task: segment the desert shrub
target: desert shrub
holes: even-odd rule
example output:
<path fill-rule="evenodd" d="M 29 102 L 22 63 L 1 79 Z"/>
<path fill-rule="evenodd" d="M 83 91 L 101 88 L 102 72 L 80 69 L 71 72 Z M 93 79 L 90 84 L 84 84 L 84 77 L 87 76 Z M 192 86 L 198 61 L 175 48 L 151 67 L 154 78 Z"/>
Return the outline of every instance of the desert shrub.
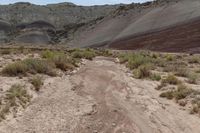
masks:
<path fill-rule="evenodd" d="M 58 68 L 64 71 L 69 70 L 70 68 L 70 70 L 77 66 L 77 61 L 72 58 L 71 57 L 66 55 L 60 54 L 61 55 L 56 55 L 52 58 L 49 60 L 51 61 L 55 64 L 56 68 Z"/>
<path fill-rule="evenodd" d="M 193 56 L 188 59 L 188 63 L 193 63 L 191 64 L 198 63 L 199 63 L 200 59 L 199 61 L 199 57 L 195 56 Z"/>
<path fill-rule="evenodd" d="M 166 97 L 167 99 L 171 99 L 175 98 L 176 100 L 180 100 L 185 98 L 193 92 L 193 91 L 186 86 L 182 84 L 179 84 L 177 88 L 177 90 L 172 90 L 165 92 L 161 93 L 160 96 L 161 97 Z"/>
<path fill-rule="evenodd" d="M 28 70 L 28 69 L 27 65 L 22 62 L 15 62 L 17 63 L 8 64 L 4 69 L 3 67 L 2 74 L 10 76 L 25 75 Z"/>
<path fill-rule="evenodd" d="M 166 83 L 160 82 L 162 83 L 155 88 L 156 90 L 160 90 L 164 87 L 168 85 Z"/>
<path fill-rule="evenodd" d="M 34 77 L 30 79 L 31 84 L 34 86 L 36 91 L 39 91 L 41 87 L 43 84 L 42 77 L 38 76 L 34 76 Z"/>
<path fill-rule="evenodd" d="M 154 74 L 156 73 L 152 74 L 151 73 L 150 78 L 151 80 L 160 81 L 161 80 L 161 76 L 158 74 Z"/>
<path fill-rule="evenodd" d="M 200 73 L 200 69 L 198 69 L 194 71 L 197 73 Z"/>
<path fill-rule="evenodd" d="M 197 74 L 193 73 L 189 73 L 188 76 L 188 83 L 195 84 L 197 83 L 197 78 L 198 78 Z"/>
<path fill-rule="evenodd" d="M 124 63 L 129 62 L 127 61 L 131 58 L 131 54 L 126 53 L 124 54 L 120 54 L 118 57 L 121 64 Z"/>
<path fill-rule="evenodd" d="M 20 61 L 10 64 L 9 64 L 5 67 L 3 68 L 2 73 L 3 74 L 8 76 L 12 76 L 25 75 L 28 73 L 36 74 L 37 73 L 41 73 L 53 76 L 55 75 L 55 71 L 53 69 L 55 68 L 54 64 L 45 60 L 35 59 L 25 59 L 27 60 Z"/>
<path fill-rule="evenodd" d="M 151 74 L 150 70 L 150 66 L 146 65 L 141 65 L 139 68 L 134 70 L 133 73 L 135 78 L 141 79 L 149 77 Z"/>
<path fill-rule="evenodd" d="M 41 55 L 42 58 L 47 58 L 45 59 L 53 58 L 55 56 L 55 52 L 53 52 L 49 50 L 46 50 L 42 52 Z"/>
<path fill-rule="evenodd" d="M 12 85 L 10 89 L 6 92 L 4 103 L 4 104 L 0 109 L 0 121 L 4 119 L 5 119 L 6 113 L 7 115 L 12 107 L 16 107 L 20 105 L 23 107 L 25 107 L 28 102 L 30 101 L 31 97 L 24 88 L 23 86 L 16 84 L 14 85 Z"/>
<path fill-rule="evenodd" d="M 56 68 L 58 68 L 64 71 L 71 69 L 72 69 L 77 66 L 78 61 L 68 55 L 61 52 L 54 52 L 47 50 L 46 52 L 45 50 L 42 54 L 42 57 L 47 59 L 51 62 L 55 64 Z M 89 58 L 88 56 L 87 58 Z"/>
<path fill-rule="evenodd" d="M 186 85 L 181 84 L 179 85 L 178 86 L 176 91 L 174 91 L 174 96 L 176 100 L 184 99 L 185 98 L 192 93 L 192 90 L 187 87 Z"/>
<path fill-rule="evenodd" d="M 5 49 L 1 51 L 2 56 L 3 55 L 6 55 L 11 53 L 11 50 L 7 49 Z"/>
<path fill-rule="evenodd" d="M 165 55 L 165 59 L 168 61 L 172 61 L 175 60 L 175 56 L 170 54 L 166 54 L 168 55 Z"/>
<path fill-rule="evenodd" d="M 55 67 L 55 65 L 51 62 L 45 60 L 37 59 L 33 59 L 29 58 L 31 59 L 26 59 L 23 61 L 22 61 L 28 68 L 28 72 L 33 73 L 31 74 L 41 73 L 46 74 L 52 76 L 56 75 L 55 74 L 55 71 L 53 70 Z"/>
<path fill-rule="evenodd" d="M 101 49 L 96 51 L 95 51 L 97 55 L 102 56 L 108 57 L 113 56 L 113 54 L 110 50 L 106 49 Z"/>
<path fill-rule="evenodd" d="M 24 88 L 23 86 L 16 84 L 12 86 L 11 87 L 7 92 L 6 95 L 6 99 L 10 101 L 13 101 L 14 98 L 15 103 L 17 99 L 19 100 L 21 105 L 23 105 L 30 101 L 30 96 Z"/>
<path fill-rule="evenodd" d="M 175 72 L 174 72 L 176 76 L 185 77 L 187 77 L 189 73 L 189 72 L 186 68 L 180 67 L 178 67 Z"/>
<path fill-rule="evenodd" d="M 19 49 L 20 52 L 23 53 L 24 53 L 25 47 L 24 46 L 20 46 Z"/>
<path fill-rule="evenodd" d="M 162 83 L 166 83 L 170 84 L 175 85 L 179 84 L 181 82 L 173 75 L 168 75 L 167 78 L 163 79 L 162 82 Z"/>
<path fill-rule="evenodd" d="M 167 61 L 162 60 L 164 59 L 158 58 L 156 59 L 154 59 L 153 62 L 156 66 L 160 67 L 164 67 L 168 66 L 166 62 Z"/>
<path fill-rule="evenodd" d="M 161 97 L 169 99 L 173 99 L 174 96 L 173 95 L 174 92 L 172 91 L 166 91 L 168 92 L 164 92 L 160 94 L 160 98 Z"/>
<path fill-rule="evenodd" d="M 167 54 L 165 57 L 167 61 L 172 61 L 176 59 L 174 55 Z"/>
<path fill-rule="evenodd" d="M 200 115 L 200 101 L 193 103 L 192 109 L 190 113 L 192 114 L 199 113 Z"/>
<path fill-rule="evenodd" d="M 136 55 L 131 56 L 128 61 L 127 67 L 131 69 L 135 69 L 142 65 L 146 64 L 150 64 L 151 62 L 151 58 L 147 56 L 145 56 L 138 54 L 134 54 Z"/>
<path fill-rule="evenodd" d="M 79 59 L 83 58 L 87 59 L 92 60 L 96 55 L 95 51 L 91 49 L 87 49 L 81 50 L 82 49 L 77 49 L 75 50 L 71 53 L 71 54 L 73 58 L 79 58 Z"/>

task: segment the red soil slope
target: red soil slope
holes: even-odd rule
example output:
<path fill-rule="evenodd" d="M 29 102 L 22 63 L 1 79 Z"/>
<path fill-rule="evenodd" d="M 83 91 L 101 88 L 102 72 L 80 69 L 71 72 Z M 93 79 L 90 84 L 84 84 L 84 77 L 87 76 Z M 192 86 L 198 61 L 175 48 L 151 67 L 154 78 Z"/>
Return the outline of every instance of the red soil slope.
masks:
<path fill-rule="evenodd" d="M 110 48 L 131 50 L 138 49 L 147 49 L 157 51 L 176 52 L 196 52 L 200 53 L 200 18 L 199 18 L 183 24 L 181 24 L 174 26 L 161 30 L 136 36 L 131 36 L 112 42 L 109 46 Z"/>

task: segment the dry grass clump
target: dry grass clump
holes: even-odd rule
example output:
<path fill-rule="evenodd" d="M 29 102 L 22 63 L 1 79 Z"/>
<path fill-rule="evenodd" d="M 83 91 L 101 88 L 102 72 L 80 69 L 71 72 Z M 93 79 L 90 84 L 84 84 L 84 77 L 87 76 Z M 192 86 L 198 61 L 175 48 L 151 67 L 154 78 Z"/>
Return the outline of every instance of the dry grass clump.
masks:
<path fill-rule="evenodd" d="M 168 61 L 172 61 L 176 59 L 174 55 L 167 54 L 165 57 L 166 60 Z"/>
<path fill-rule="evenodd" d="M 70 56 L 64 53 L 60 52 L 53 52 L 48 50 L 43 52 L 41 53 L 43 54 L 41 54 L 43 58 L 45 58 L 49 61 L 55 64 L 56 68 L 63 70 L 63 71 L 70 70 L 77 66 L 78 61 L 73 58 Z"/>
<path fill-rule="evenodd" d="M 192 56 L 188 59 L 188 63 L 190 63 L 195 64 L 200 62 L 200 60 L 198 56 Z"/>
<path fill-rule="evenodd" d="M 26 59 L 22 61 L 20 61 L 10 64 L 3 68 L 2 73 L 2 74 L 7 76 L 11 76 L 26 75 L 28 73 L 34 74 L 39 73 L 41 73 L 46 74 L 51 76 L 55 76 L 55 70 L 54 72 L 55 65 L 52 63 L 48 61 L 44 60 L 37 59 L 33 59 L 29 58 L 31 59 Z"/>
<path fill-rule="evenodd" d="M 193 104 L 192 109 L 190 113 L 193 114 L 199 114 L 200 116 L 200 99 L 198 98 L 197 98 L 193 101 L 192 106 Z"/>
<path fill-rule="evenodd" d="M 150 75 L 150 79 L 154 81 L 160 81 L 161 80 L 161 76 L 158 74 L 153 73 L 153 74 Z"/>
<path fill-rule="evenodd" d="M 188 83 L 192 84 L 196 84 L 197 83 L 198 75 L 194 73 L 189 73 L 191 74 L 188 74 L 187 78 L 188 76 Z"/>
<path fill-rule="evenodd" d="M 148 64 L 152 62 L 150 61 L 152 61 L 150 57 L 141 55 L 139 54 L 135 54 L 137 55 L 134 55 L 130 58 L 129 59 L 127 65 L 128 68 L 132 69 L 136 69 L 142 65 Z"/>
<path fill-rule="evenodd" d="M 183 67 L 178 67 L 174 73 L 176 76 L 184 77 L 188 77 L 189 71 L 187 68 Z"/>
<path fill-rule="evenodd" d="M 194 90 L 190 89 L 186 86 L 182 84 L 178 85 L 178 86 L 176 90 L 172 90 L 165 92 L 161 93 L 160 96 L 160 97 L 164 97 L 168 99 L 172 99 L 175 98 L 176 100 L 180 100 L 185 98 L 190 95 L 193 91 Z"/>
<path fill-rule="evenodd" d="M 0 114 L 0 121 L 4 119 L 5 119 L 5 117 L 10 111 L 13 107 L 23 106 L 22 107 L 24 108 L 30 100 L 31 97 L 24 88 L 23 86 L 16 84 L 12 86 L 11 87 L 8 91 L 7 91 L 5 96 L 4 101 L 5 102 L 1 103 Z"/>
<path fill-rule="evenodd" d="M 2 56 L 3 55 L 6 55 L 11 54 L 11 50 L 9 49 L 5 49 L 1 51 Z"/>
<path fill-rule="evenodd" d="M 42 51 L 41 56 L 43 58 L 49 59 L 54 57 L 55 55 L 56 54 L 58 53 L 54 52 L 53 52 L 49 50 L 44 50 L 46 51 Z"/>
<path fill-rule="evenodd" d="M 171 89 L 171 91 L 164 92 L 160 94 L 160 97 L 166 98 L 170 100 L 174 98 L 173 92 L 174 93 Z"/>
<path fill-rule="evenodd" d="M 43 81 L 41 76 L 34 76 L 34 77 L 30 79 L 31 84 L 34 86 L 36 91 L 39 91 L 42 85 L 43 85 Z"/>
<path fill-rule="evenodd" d="M 74 67 L 78 66 L 77 63 L 77 61 L 69 56 L 62 54 L 58 55 L 60 54 L 56 55 L 49 60 L 51 61 L 55 64 L 56 68 L 58 68 L 64 71 L 73 69 Z"/>
<path fill-rule="evenodd" d="M 9 64 L 5 67 L 3 68 L 2 73 L 2 74 L 10 76 L 12 76 L 25 75 L 28 70 L 28 69 L 27 65 L 21 62 L 17 62 L 15 63 Z"/>
<path fill-rule="evenodd" d="M 169 84 L 176 85 L 180 83 L 180 82 L 175 76 L 170 74 L 171 75 L 166 76 L 168 77 L 164 79 L 162 81 L 163 84 Z"/>
<path fill-rule="evenodd" d="M 141 79 L 149 77 L 151 74 L 150 70 L 150 66 L 146 65 L 143 65 L 139 66 L 139 68 L 135 69 L 133 72 L 135 78 Z"/>
<path fill-rule="evenodd" d="M 114 56 L 112 52 L 110 50 L 106 49 L 100 49 L 95 51 L 96 53 L 96 55 L 101 56 L 107 57 L 111 57 Z"/>

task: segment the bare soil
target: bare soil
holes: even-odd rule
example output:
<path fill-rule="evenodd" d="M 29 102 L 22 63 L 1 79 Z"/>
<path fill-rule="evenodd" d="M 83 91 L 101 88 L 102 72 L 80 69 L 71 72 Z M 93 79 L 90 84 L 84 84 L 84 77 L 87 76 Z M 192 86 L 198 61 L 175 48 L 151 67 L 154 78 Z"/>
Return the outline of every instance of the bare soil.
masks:
<path fill-rule="evenodd" d="M 0 133 L 199 133 L 200 129 L 200 122 L 198 117 L 190 114 L 172 101 L 167 100 L 159 97 L 159 92 L 154 89 L 158 84 L 158 82 L 152 81 L 135 79 L 130 76 L 132 75 L 124 65 L 117 64 L 113 58 L 97 57 L 92 61 L 84 60 L 82 67 L 71 75 L 64 75 L 61 77 L 47 77 L 41 90 L 26 109 L 16 118 L 6 120 L 0 123 Z"/>

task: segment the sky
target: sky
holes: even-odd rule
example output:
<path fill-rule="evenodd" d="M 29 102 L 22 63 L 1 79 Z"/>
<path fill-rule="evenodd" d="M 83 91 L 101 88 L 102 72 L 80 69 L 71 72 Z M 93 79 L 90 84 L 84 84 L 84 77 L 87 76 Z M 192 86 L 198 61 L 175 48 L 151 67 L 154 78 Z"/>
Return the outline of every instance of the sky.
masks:
<path fill-rule="evenodd" d="M 67 2 L 71 2 L 78 5 L 96 5 L 111 4 L 115 4 L 124 3 L 128 4 L 129 3 L 134 3 L 132 2 L 136 3 L 140 2 L 151 1 L 149 0 L 0 0 L 0 4 L 9 4 L 19 2 L 29 2 L 35 4 L 43 5 L 53 3 Z"/>

